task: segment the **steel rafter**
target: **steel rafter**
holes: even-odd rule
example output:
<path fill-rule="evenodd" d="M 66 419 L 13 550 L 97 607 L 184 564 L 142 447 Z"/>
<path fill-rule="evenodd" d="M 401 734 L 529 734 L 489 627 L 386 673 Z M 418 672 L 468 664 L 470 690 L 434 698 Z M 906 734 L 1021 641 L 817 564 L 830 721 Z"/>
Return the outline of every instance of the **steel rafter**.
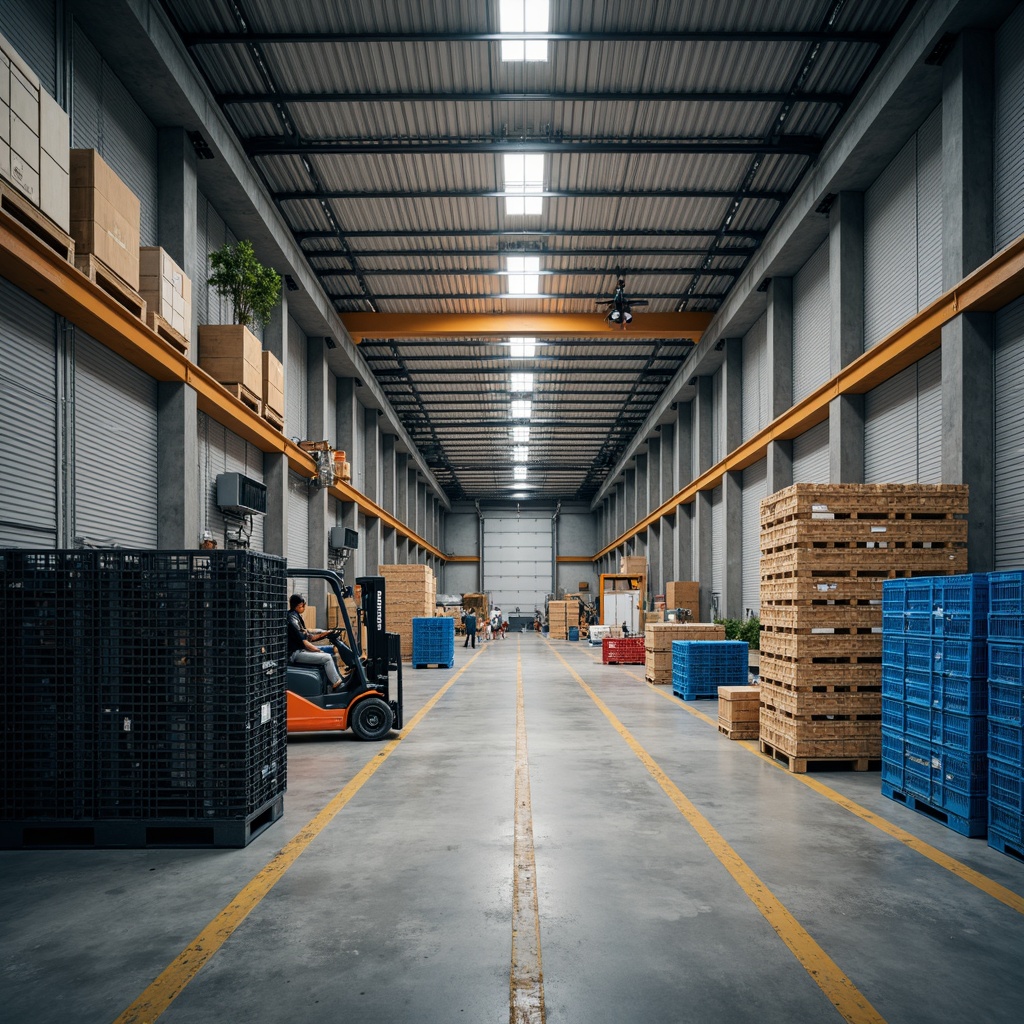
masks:
<path fill-rule="evenodd" d="M 617 237 L 660 238 L 715 236 L 716 230 L 713 226 L 671 229 L 633 228 L 617 226 L 613 229 L 559 229 L 518 227 L 514 228 L 474 228 L 468 229 L 444 228 L 399 230 L 394 228 L 350 230 L 345 233 L 348 239 L 376 238 L 514 238 L 518 239 L 535 238 Z M 758 246 L 763 240 L 765 231 L 733 229 L 724 232 L 723 237 L 752 239 Z M 321 238 L 334 238 L 334 232 L 319 230 L 294 231 L 294 237 L 300 242 Z M 316 254 L 314 250 L 309 250 L 310 255 Z"/>
<path fill-rule="evenodd" d="M 581 248 L 567 249 L 530 247 L 525 241 L 521 247 L 507 247 L 495 249 L 475 249 L 469 248 L 447 249 L 443 248 L 413 249 L 392 248 L 384 249 L 327 250 L 303 249 L 308 260 L 348 258 L 350 253 L 361 258 L 416 257 L 470 257 L 499 258 L 511 255 L 537 255 L 551 257 L 584 257 L 605 256 L 615 258 L 627 258 L 639 256 L 702 257 L 707 253 L 707 247 L 673 247 Z M 716 255 L 724 257 L 748 258 L 756 253 L 757 246 L 729 247 L 716 248 Z M 618 265 L 614 271 L 601 270 L 600 273 L 648 273 L 648 270 L 619 270 Z M 708 236 L 714 236 L 714 231 L 707 231 Z M 373 273 L 385 273 L 376 269 Z"/>
<path fill-rule="evenodd" d="M 271 194 L 276 201 L 313 201 L 381 199 L 445 199 L 508 198 L 506 190 L 495 188 L 465 189 L 429 189 L 392 188 L 388 189 L 363 189 L 355 190 L 329 189 L 278 191 Z M 581 199 L 591 198 L 604 199 L 643 199 L 647 198 L 694 199 L 733 199 L 737 194 L 735 189 L 711 188 L 600 189 L 591 187 L 564 189 L 546 187 L 540 191 L 530 193 L 531 197 Z M 785 191 L 752 189 L 743 194 L 743 199 L 784 204 L 791 194 Z M 701 233 L 714 235 L 716 229 L 710 229 Z"/>
<path fill-rule="evenodd" d="M 616 267 L 568 267 L 564 268 L 542 268 L 534 272 L 538 276 L 596 276 L 600 277 L 631 276 L 684 276 L 693 273 L 736 277 L 742 272 L 742 268 L 662 267 L 640 268 Z M 383 268 L 363 268 L 359 273 L 368 276 L 453 277 L 470 277 L 507 276 L 508 270 L 499 268 L 408 268 L 387 267 Z M 355 271 L 343 268 L 321 268 L 314 271 L 319 278 L 358 276 Z M 542 255 L 555 256 L 560 254 L 547 253 Z M 576 254 L 566 253 L 566 257 Z"/>

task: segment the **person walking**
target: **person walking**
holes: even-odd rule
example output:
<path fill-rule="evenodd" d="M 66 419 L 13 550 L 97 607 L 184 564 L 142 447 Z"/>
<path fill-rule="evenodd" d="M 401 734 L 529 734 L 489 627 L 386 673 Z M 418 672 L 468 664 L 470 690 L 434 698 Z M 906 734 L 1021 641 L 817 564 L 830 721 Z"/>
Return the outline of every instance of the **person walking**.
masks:
<path fill-rule="evenodd" d="M 471 645 L 475 650 L 476 642 L 477 621 L 475 612 L 471 609 L 468 609 L 465 616 L 466 640 L 463 647 L 468 647 Z"/>

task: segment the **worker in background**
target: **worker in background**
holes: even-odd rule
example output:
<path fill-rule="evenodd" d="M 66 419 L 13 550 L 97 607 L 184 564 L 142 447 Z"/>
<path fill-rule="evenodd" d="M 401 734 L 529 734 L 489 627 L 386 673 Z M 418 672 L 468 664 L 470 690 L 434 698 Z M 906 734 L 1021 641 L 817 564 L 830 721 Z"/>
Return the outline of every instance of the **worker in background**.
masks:
<path fill-rule="evenodd" d="M 463 647 L 469 647 L 471 643 L 474 650 L 476 643 L 477 619 L 474 609 L 466 609 L 465 616 L 466 640 Z"/>
<path fill-rule="evenodd" d="M 491 613 L 491 628 L 493 636 L 504 638 L 504 633 L 502 629 L 503 619 L 500 608 L 495 607 Z"/>
<path fill-rule="evenodd" d="M 312 632 L 306 629 L 302 615 L 306 607 L 305 598 L 299 594 L 292 594 L 289 600 L 289 610 L 287 616 L 288 640 L 288 655 L 290 663 L 323 666 L 333 691 L 340 689 L 349 677 L 355 665 L 355 657 L 352 652 L 340 639 L 336 630 Z M 338 650 L 347 671 L 343 677 L 339 671 L 332 655 L 315 647 L 315 641 L 328 639 Z"/>

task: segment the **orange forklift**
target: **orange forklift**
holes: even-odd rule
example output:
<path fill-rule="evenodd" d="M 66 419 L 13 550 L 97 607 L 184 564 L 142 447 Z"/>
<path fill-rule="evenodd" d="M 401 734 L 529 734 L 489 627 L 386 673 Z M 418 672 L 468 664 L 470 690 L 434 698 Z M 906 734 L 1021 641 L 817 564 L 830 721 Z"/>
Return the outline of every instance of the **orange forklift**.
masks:
<path fill-rule="evenodd" d="M 286 670 L 287 708 L 287 733 L 351 730 L 360 740 L 383 740 L 392 730 L 401 730 L 403 723 L 402 669 L 400 635 L 386 632 L 385 617 L 385 579 L 381 577 L 361 577 L 356 580 L 359 602 L 354 627 L 344 600 L 353 593 L 341 574 L 331 569 L 298 568 L 288 570 L 291 577 L 324 579 L 330 587 L 338 603 L 345 626 L 337 631 L 356 657 L 354 669 L 339 690 L 333 691 L 326 675 L 320 667 L 288 664 Z M 366 628 L 366 651 L 362 651 L 360 625 Z M 391 699 L 391 674 L 395 676 L 395 699 Z"/>

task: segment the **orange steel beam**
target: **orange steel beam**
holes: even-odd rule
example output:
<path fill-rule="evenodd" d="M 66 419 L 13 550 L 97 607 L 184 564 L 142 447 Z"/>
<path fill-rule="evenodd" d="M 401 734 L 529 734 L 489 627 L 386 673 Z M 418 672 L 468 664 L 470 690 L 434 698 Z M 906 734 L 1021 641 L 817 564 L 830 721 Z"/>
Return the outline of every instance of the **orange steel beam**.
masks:
<path fill-rule="evenodd" d="M 384 339 L 408 337 L 435 338 L 481 338 L 496 339 L 517 336 L 548 338 L 601 337 L 642 338 L 691 339 L 698 342 L 714 314 L 703 312 L 668 313 L 635 313 L 633 323 L 625 330 L 608 323 L 603 313 L 407 314 L 345 313 L 340 317 L 356 345 L 367 339 Z"/>
<path fill-rule="evenodd" d="M 594 560 L 601 558 L 664 517 L 673 514 L 679 506 L 693 501 L 699 492 L 714 489 L 728 472 L 742 470 L 765 456 L 769 442 L 794 438 L 827 418 L 831 400 L 843 394 L 865 394 L 941 346 L 941 328 L 965 312 L 989 312 L 1000 309 L 1024 294 L 1024 235 L 1015 241 L 921 311 L 759 432 L 753 436 L 594 556 Z"/>
<path fill-rule="evenodd" d="M 590 563 L 594 560 L 589 556 L 556 556 L 556 564 L 583 563 Z"/>
<path fill-rule="evenodd" d="M 318 472 L 313 458 L 223 388 L 216 380 L 167 343 L 108 294 L 7 214 L 0 210 L 0 275 L 91 335 L 95 339 L 158 381 L 185 383 L 197 391 L 197 408 L 265 453 L 286 453 L 291 469 L 311 478 Z M 344 483 L 330 488 L 336 498 L 356 504 L 368 516 L 378 518 L 434 556 L 444 560 L 445 555 L 364 495 Z"/>

